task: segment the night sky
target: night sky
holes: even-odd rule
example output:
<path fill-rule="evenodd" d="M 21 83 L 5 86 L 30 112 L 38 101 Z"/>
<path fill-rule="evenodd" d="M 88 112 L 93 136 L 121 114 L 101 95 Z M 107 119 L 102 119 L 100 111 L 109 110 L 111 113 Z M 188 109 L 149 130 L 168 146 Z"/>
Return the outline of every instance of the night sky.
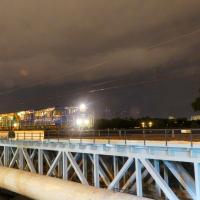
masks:
<path fill-rule="evenodd" d="M 165 1 L 157 0 L 48 0 L 0 0 L 0 112 L 7 112 L 46 107 L 56 105 L 65 105 L 72 106 L 84 101 L 93 108 L 98 116 L 105 116 L 105 113 L 112 116 L 126 116 L 139 117 L 143 116 L 166 117 L 170 115 L 187 117 L 193 114 L 190 104 L 198 93 L 200 86 L 200 0 L 169 0 Z"/>

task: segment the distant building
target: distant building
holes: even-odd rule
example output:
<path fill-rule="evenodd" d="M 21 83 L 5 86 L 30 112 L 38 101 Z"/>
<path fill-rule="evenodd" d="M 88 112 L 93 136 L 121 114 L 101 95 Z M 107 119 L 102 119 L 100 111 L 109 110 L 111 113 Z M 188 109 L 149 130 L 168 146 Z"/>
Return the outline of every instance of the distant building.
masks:
<path fill-rule="evenodd" d="M 174 120 L 177 119 L 173 116 L 169 116 L 168 119 L 170 120 Z"/>
<path fill-rule="evenodd" d="M 200 120 L 200 115 L 194 115 L 192 116 L 191 117 L 192 122 L 193 121 L 197 121 Z"/>

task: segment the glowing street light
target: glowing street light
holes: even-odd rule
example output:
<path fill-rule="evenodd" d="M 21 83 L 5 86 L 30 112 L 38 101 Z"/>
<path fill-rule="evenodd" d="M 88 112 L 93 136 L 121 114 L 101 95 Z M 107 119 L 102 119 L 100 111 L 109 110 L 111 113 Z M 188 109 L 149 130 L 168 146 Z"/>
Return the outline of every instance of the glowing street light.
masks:
<path fill-rule="evenodd" d="M 84 125 L 87 126 L 89 125 L 89 119 L 85 119 L 84 121 Z"/>
<path fill-rule="evenodd" d="M 141 124 L 143 129 L 144 128 L 145 128 L 146 125 L 145 122 L 142 122 Z"/>
<path fill-rule="evenodd" d="M 153 122 L 151 120 L 148 124 L 150 128 L 153 126 Z"/>
<path fill-rule="evenodd" d="M 77 126 L 82 126 L 83 122 L 83 120 L 81 119 L 77 119 L 76 122 Z"/>
<path fill-rule="evenodd" d="M 19 127 L 18 126 L 18 123 L 14 123 L 13 126 L 15 128 Z"/>
<path fill-rule="evenodd" d="M 79 108 L 81 112 L 85 112 L 87 110 L 87 106 L 85 104 L 81 104 L 79 107 Z"/>

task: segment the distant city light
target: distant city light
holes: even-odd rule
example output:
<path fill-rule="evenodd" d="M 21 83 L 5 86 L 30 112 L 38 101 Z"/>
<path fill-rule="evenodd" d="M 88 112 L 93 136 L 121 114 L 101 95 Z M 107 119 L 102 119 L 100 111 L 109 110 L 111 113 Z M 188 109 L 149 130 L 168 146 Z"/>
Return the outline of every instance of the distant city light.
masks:
<path fill-rule="evenodd" d="M 89 119 L 85 119 L 84 121 L 84 125 L 88 126 L 89 124 Z"/>
<path fill-rule="evenodd" d="M 141 124 L 144 129 L 146 125 L 145 122 L 142 122 Z"/>
<path fill-rule="evenodd" d="M 18 126 L 18 123 L 14 123 L 13 126 L 15 128 L 19 127 Z"/>
<path fill-rule="evenodd" d="M 76 121 L 76 125 L 79 127 L 86 127 L 90 124 L 90 120 L 86 118 L 87 119 L 82 118 L 78 118 Z"/>
<path fill-rule="evenodd" d="M 153 126 L 153 122 L 151 120 L 148 124 L 150 128 Z"/>
<path fill-rule="evenodd" d="M 85 112 L 87 110 L 87 106 L 86 105 L 82 103 L 83 104 L 80 104 L 79 108 L 81 112 Z"/>
<path fill-rule="evenodd" d="M 151 128 L 153 125 L 153 121 L 148 121 L 150 122 L 142 122 L 141 124 L 142 128 Z"/>
<path fill-rule="evenodd" d="M 77 119 L 76 122 L 77 126 L 82 126 L 83 122 L 83 120 L 81 119 Z"/>

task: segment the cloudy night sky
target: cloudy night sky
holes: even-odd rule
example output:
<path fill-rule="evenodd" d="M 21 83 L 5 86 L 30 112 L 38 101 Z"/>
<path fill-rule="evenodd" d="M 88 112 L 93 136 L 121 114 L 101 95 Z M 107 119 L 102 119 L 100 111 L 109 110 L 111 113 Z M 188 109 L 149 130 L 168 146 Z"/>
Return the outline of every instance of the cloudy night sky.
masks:
<path fill-rule="evenodd" d="M 0 0 L 0 112 L 7 112 L 46 107 L 56 105 L 66 105 L 71 106 L 83 101 L 89 104 L 100 117 L 105 110 L 110 110 L 116 115 L 122 112 L 134 117 L 146 116 L 165 117 L 171 115 L 188 117 L 193 114 L 190 104 L 197 95 L 200 85 L 200 0 L 170 0 L 166 1 L 156 0 L 63 0 Z"/>

